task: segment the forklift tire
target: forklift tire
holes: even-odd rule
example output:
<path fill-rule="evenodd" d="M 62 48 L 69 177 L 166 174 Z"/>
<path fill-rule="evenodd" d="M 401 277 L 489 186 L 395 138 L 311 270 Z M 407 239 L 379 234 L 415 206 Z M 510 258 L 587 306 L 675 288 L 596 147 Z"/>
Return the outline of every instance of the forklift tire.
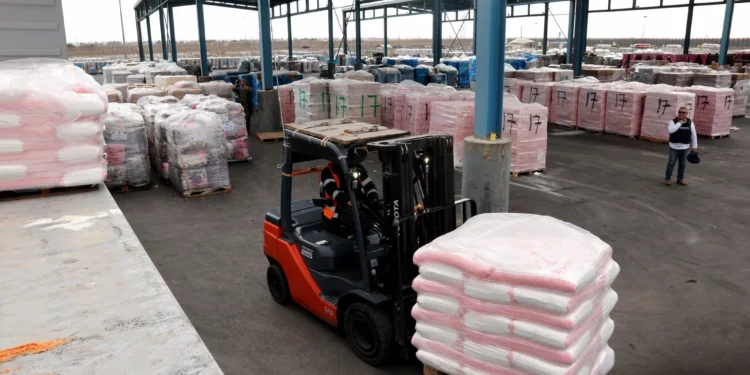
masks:
<path fill-rule="evenodd" d="M 267 282 L 270 293 L 273 299 L 278 303 L 282 305 L 285 305 L 291 302 L 291 298 L 287 280 L 282 268 L 279 264 L 271 264 L 267 270 Z"/>
<path fill-rule="evenodd" d="M 394 329 L 392 320 L 390 316 L 379 308 L 369 303 L 363 302 L 358 302 L 349 306 L 345 313 L 344 326 L 345 332 L 350 345 L 359 358 L 372 366 L 378 366 L 387 362 L 391 357 L 394 345 Z"/>

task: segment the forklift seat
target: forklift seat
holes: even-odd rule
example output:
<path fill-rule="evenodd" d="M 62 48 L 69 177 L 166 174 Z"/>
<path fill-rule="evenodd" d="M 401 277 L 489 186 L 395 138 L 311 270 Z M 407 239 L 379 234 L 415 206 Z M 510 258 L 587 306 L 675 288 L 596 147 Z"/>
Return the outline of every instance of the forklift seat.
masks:
<path fill-rule="evenodd" d="M 294 234 L 298 244 L 301 244 L 300 251 L 303 259 L 309 268 L 319 271 L 337 271 L 351 267 L 357 267 L 358 258 L 358 254 L 355 248 L 354 240 L 337 235 L 326 230 L 321 218 L 320 222 L 296 226 Z"/>

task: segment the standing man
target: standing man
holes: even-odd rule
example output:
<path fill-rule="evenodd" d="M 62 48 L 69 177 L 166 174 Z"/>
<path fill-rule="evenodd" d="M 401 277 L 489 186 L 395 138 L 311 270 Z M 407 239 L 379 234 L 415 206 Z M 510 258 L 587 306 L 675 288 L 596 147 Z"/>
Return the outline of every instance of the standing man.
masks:
<path fill-rule="evenodd" d="M 695 127 L 691 120 L 687 117 L 688 111 L 684 106 L 678 109 L 678 117 L 668 122 L 668 130 L 670 134 L 669 141 L 670 151 L 664 184 L 668 186 L 671 185 L 671 178 L 675 163 L 679 162 L 678 170 L 677 181 L 677 185 L 688 186 L 684 179 L 684 175 L 687 155 L 690 148 L 695 152 L 697 149 L 697 137 Z"/>

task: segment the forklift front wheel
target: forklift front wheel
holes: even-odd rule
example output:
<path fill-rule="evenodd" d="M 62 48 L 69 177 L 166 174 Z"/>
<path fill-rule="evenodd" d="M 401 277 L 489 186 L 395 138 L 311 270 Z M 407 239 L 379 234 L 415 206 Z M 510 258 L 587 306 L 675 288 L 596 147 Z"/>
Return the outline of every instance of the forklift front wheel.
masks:
<path fill-rule="evenodd" d="M 279 264 L 271 264 L 267 270 L 267 284 L 272 297 L 277 303 L 284 305 L 288 304 L 291 300 L 288 283 L 282 268 Z"/>
<path fill-rule="evenodd" d="M 353 304 L 346 310 L 344 323 L 346 336 L 352 348 L 360 359 L 373 366 L 381 365 L 389 360 L 393 349 L 394 339 L 393 323 L 391 317 L 386 313 L 377 307 L 369 303 L 362 302 L 358 302 Z"/>

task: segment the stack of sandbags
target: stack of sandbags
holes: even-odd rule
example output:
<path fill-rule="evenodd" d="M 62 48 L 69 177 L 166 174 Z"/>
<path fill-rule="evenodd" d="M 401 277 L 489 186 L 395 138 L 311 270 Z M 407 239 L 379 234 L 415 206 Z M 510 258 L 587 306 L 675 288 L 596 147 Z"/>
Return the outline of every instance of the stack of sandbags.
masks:
<path fill-rule="evenodd" d="M 282 123 L 287 124 L 292 123 L 296 121 L 294 95 L 293 86 L 290 84 L 278 86 L 278 90 L 281 110 Z"/>
<path fill-rule="evenodd" d="M 607 345 L 616 325 L 609 317 L 619 297 L 610 287 L 621 269 L 612 258 L 612 248 L 588 231 L 551 217 L 526 214 L 484 214 L 472 218 L 456 230 L 442 236 L 416 251 L 413 262 L 419 266 L 419 274 L 412 285 L 417 294 L 417 303 L 411 312 L 416 322 L 416 332 L 411 342 L 418 350 L 416 355 L 424 364 L 448 374 L 569 375 L 605 375 L 614 367 L 614 351 Z"/>
<path fill-rule="evenodd" d="M 104 156 L 104 143 L 102 135 L 107 108 L 107 97 L 101 85 L 85 72 L 68 61 L 47 59 L 24 59 L 0 62 L 0 191 L 93 185 L 103 182 L 106 174 L 106 162 Z"/>
<path fill-rule="evenodd" d="M 329 88 L 329 81 L 313 77 L 309 77 L 292 83 L 294 95 L 295 111 L 296 122 L 304 122 L 327 119 L 329 118 L 330 101 Z"/>
<path fill-rule="evenodd" d="M 553 124 L 575 128 L 577 125 L 578 101 L 580 89 L 580 84 L 569 81 L 565 81 L 554 84 L 551 91 L 551 100 L 549 108 L 549 121 Z"/>
<path fill-rule="evenodd" d="M 219 117 L 223 128 L 229 152 L 228 157 L 229 161 L 245 161 L 249 159 L 249 152 L 248 133 L 246 125 L 244 109 L 241 104 L 221 98 L 203 102 L 197 106 L 197 110 L 205 110 L 217 114 Z"/>
<path fill-rule="evenodd" d="M 407 96 L 406 125 L 403 130 L 409 131 L 411 135 L 422 135 L 429 133 L 432 111 L 432 105 L 436 102 L 449 102 L 449 95 L 438 90 L 426 90 L 424 91 L 411 94 Z"/>
<path fill-rule="evenodd" d="M 405 81 L 397 85 L 382 85 L 381 94 L 381 100 L 382 106 L 381 115 L 382 125 L 391 128 L 406 130 L 406 124 L 408 109 L 407 97 L 424 90 L 424 87 L 413 81 Z"/>
<path fill-rule="evenodd" d="M 519 70 L 515 72 L 515 78 L 526 81 L 541 82 L 554 82 L 556 69 L 544 68 L 533 68 L 528 70 Z"/>
<path fill-rule="evenodd" d="M 696 94 L 696 106 L 692 118 L 697 135 L 710 136 L 718 136 L 729 135 L 735 104 L 735 93 L 733 89 L 727 88 L 720 88 L 700 86 L 691 86 L 686 91 Z"/>
<path fill-rule="evenodd" d="M 504 78 L 504 93 L 514 95 L 520 100 L 522 96 L 523 87 L 520 83 L 518 79 L 514 78 Z"/>
<path fill-rule="evenodd" d="M 702 86 L 720 88 L 727 88 L 731 87 L 732 77 L 731 73 L 721 72 L 712 72 L 708 73 L 694 73 L 694 77 L 692 85 L 698 86 Z"/>
<path fill-rule="evenodd" d="M 580 89 L 578 99 L 578 127 L 597 132 L 603 132 L 605 128 L 605 123 L 607 96 L 607 92 L 608 86 L 600 84 L 583 84 Z"/>
<path fill-rule="evenodd" d="M 448 135 L 453 137 L 453 157 L 455 166 L 461 166 L 462 164 L 464 153 L 463 143 L 465 138 L 473 135 L 474 129 L 474 112 L 475 108 L 474 101 L 460 101 L 438 102 L 432 103 L 432 113 L 430 117 L 430 121 L 429 134 Z"/>
<path fill-rule="evenodd" d="M 172 115 L 163 122 L 167 138 L 167 151 L 169 167 L 169 179 L 173 187 L 184 196 L 196 193 L 231 187 L 228 172 L 226 141 L 223 128 L 218 115 L 202 110 L 196 110 Z"/>
<path fill-rule="evenodd" d="M 151 177 L 145 121 L 142 113 L 130 106 L 115 105 L 109 106 L 105 123 L 104 138 L 106 146 L 107 166 L 107 176 L 104 183 L 111 188 L 126 186 L 137 187 L 149 185 Z"/>
<path fill-rule="evenodd" d="M 748 94 L 750 94 L 750 80 L 739 80 L 735 82 L 733 89 L 735 92 L 735 104 L 734 109 L 733 116 L 737 117 L 746 115 L 746 108 L 748 101 Z"/>
<path fill-rule="evenodd" d="M 639 88 L 623 85 L 613 85 L 608 89 L 606 101 L 605 132 L 633 137 L 640 135 L 643 115 L 644 103 L 646 93 L 644 88 Z"/>
<path fill-rule="evenodd" d="M 137 87 L 128 90 L 128 98 L 127 103 L 137 103 L 139 99 L 148 96 L 165 96 L 162 90 L 158 88 L 154 87 Z"/>
<path fill-rule="evenodd" d="M 166 90 L 166 94 L 181 99 L 188 94 L 196 95 L 197 94 L 202 94 L 202 90 L 197 82 L 183 81 L 178 81 L 164 88 Z M 156 79 L 163 77 L 160 76 Z"/>
<path fill-rule="evenodd" d="M 666 142 L 670 139 L 667 125 L 670 120 L 677 118 L 679 107 L 686 107 L 688 110 L 688 117 L 692 119 L 694 111 L 696 99 L 696 94 L 684 91 L 675 91 L 674 87 L 658 85 L 650 87 L 645 98 L 644 105 L 643 119 L 640 136 L 643 138 L 648 138 L 652 140 Z"/>
<path fill-rule="evenodd" d="M 521 91 L 521 101 L 524 103 L 535 103 L 540 104 L 549 109 L 552 98 L 552 88 L 554 84 L 551 82 L 544 82 L 542 83 L 530 81 L 520 81 L 518 85 L 522 86 Z"/>
<path fill-rule="evenodd" d="M 664 84 L 672 86 L 681 87 L 687 87 L 693 84 L 694 77 L 694 73 L 690 72 L 683 71 L 681 72 L 659 72 L 655 74 L 655 84 Z"/>
<path fill-rule="evenodd" d="M 511 173 L 517 173 L 538 171 L 546 169 L 547 132 L 548 112 L 544 106 L 536 103 L 532 104 L 522 103 L 512 96 L 504 96 L 503 107 L 503 138 L 512 140 L 511 163 Z"/>
<path fill-rule="evenodd" d="M 198 84 L 200 88 L 203 95 L 215 95 L 222 98 L 229 100 L 234 100 L 234 95 L 233 88 L 232 84 L 228 82 L 216 81 L 212 81 Z"/>
<path fill-rule="evenodd" d="M 379 124 L 381 116 L 380 83 L 359 81 L 347 79 L 336 80 L 330 81 L 329 86 L 331 105 L 330 114 L 330 118 L 348 118 L 360 122 L 364 122 L 374 124 Z"/>
<path fill-rule="evenodd" d="M 378 68 L 376 72 L 376 81 L 383 84 L 390 83 L 397 83 L 401 82 L 401 74 L 399 70 L 395 68 L 387 67 Z"/>

